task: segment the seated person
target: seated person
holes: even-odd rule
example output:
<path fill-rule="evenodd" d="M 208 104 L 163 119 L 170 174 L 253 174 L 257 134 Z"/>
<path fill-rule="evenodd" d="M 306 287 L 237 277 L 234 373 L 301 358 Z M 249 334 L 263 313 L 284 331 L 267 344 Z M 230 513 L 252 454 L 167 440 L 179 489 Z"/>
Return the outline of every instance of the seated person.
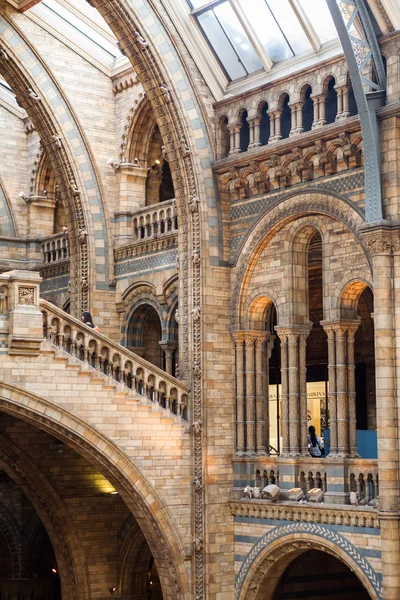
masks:
<path fill-rule="evenodd" d="M 309 434 L 307 437 L 307 444 L 308 450 L 311 456 L 316 457 L 324 457 L 324 452 L 323 443 L 320 437 L 316 435 L 315 428 L 314 426 L 309 426 Z"/>

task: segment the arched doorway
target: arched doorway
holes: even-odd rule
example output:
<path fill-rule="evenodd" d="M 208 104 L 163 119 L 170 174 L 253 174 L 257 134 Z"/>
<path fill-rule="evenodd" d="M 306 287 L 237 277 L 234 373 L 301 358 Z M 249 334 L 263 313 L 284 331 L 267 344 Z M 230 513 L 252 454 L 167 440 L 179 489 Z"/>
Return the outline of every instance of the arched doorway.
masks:
<path fill-rule="evenodd" d="M 316 550 L 308 550 L 293 560 L 281 576 L 271 600 L 299 600 L 303 598 L 310 600 L 339 600 L 371 600 L 369 595 L 356 575 L 342 562 L 330 554 Z"/>
<path fill-rule="evenodd" d="M 160 345 L 162 338 L 162 330 L 160 318 L 154 307 L 149 304 L 143 304 L 134 311 L 129 322 L 127 338 L 127 347 L 157 367 L 164 369 L 164 354 Z"/>

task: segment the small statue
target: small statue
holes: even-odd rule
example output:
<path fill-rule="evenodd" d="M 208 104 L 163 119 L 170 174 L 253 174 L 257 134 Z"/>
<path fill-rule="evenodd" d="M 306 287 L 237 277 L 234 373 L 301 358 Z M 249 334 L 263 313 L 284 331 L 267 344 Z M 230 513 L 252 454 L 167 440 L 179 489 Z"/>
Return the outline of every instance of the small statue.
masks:
<path fill-rule="evenodd" d="M 359 500 L 358 493 L 353 491 L 354 492 L 350 492 L 350 504 L 356 506 L 360 505 L 359 504 Z"/>
<path fill-rule="evenodd" d="M 84 278 L 82 278 L 81 283 L 81 287 L 82 291 L 87 291 L 89 287 L 87 280 Z"/>
<path fill-rule="evenodd" d="M 179 325 L 179 313 L 178 308 L 175 312 L 175 320 L 178 325 Z"/>
<path fill-rule="evenodd" d="M 195 421 L 194 421 L 191 426 L 194 435 L 199 435 L 201 432 L 202 423 L 200 419 Z"/>
<path fill-rule="evenodd" d="M 192 254 L 193 265 L 196 265 L 200 263 L 200 257 L 198 251 L 194 250 Z"/>
<path fill-rule="evenodd" d="M 203 547 L 203 542 L 202 538 L 195 538 L 193 541 L 193 546 L 195 551 L 197 552 L 201 552 Z"/>
<path fill-rule="evenodd" d="M 9 60 L 7 52 L 2 48 L 0 50 L 0 58 L 5 61 L 7 61 Z"/>
<path fill-rule="evenodd" d="M 244 498 L 252 499 L 254 496 L 254 488 L 250 486 L 246 486 L 244 489 Z"/>
<path fill-rule="evenodd" d="M 180 260 L 178 255 L 176 258 L 175 265 L 178 272 L 180 269 Z"/>
<path fill-rule="evenodd" d="M 76 183 L 72 178 L 69 183 L 70 185 L 71 190 L 75 193 L 79 193 L 79 189 Z"/>
<path fill-rule="evenodd" d="M 65 237 L 67 238 L 68 236 L 68 228 L 67 226 L 63 226 L 62 229 L 63 232 Z"/>
<path fill-rule="evenodd" d="M 170 92 L 167 86 L 165 85 L 160 85 L 160 89 L 165 100 L 165 102 L 169 102 L 170 100 Z"/>
<path fill-rule="evenodd" d="M 140 34 L 138 31 L 134 31 L 134 35 L 138 44 L 141 49 L 145 49 L 149 44 Z"/>
<path fill-rule="evenodd" d="M 161 149 L 162 151 L 162 155 L 164 159 L 164 160 L 168 162 L 168 157 L 166 149 L 166 146 L 164 145 L 163 144 Z"/>
<path fill-rule="evenodd" d="M 196 493 L 200 493 L 202 491 L 203 487 L 199 478 L 197 477 L 196 476 L 193 480 L 193 482 L 194 488 Z"/>
<path fill-rule="evenodd" d="M 191 153 L 190 149 L 185 140 L 183 136 L 181 139 L 180 137 L 180 146 L 181 152 L 184 157 L 189 155 Z"/>
<path fill-rule="evenodd" d="M 55 146 L 60 149 L 62 149 L 62 139 L 61 137 L 57 135 L 53 135 L 52 137 L 55 143 Z"/>
<path fill-rule="evenodd" d="M 199 307 L 196 307 L 192 309 L 193 321 L 198 321 L 200 318 L 200 312 L 201 312 Z"/>
<path fill-rule="evenodd" d="M 27 90 L 29 97 L 30 97 L 37 102 L 41 100 L 41 97 L 31 88 L 27 88 Z"/>
<path fill-rule="evenodd" d="M 7 314 L 8 304 L 8 297 L 7 288 L 4 286 L 0 288 L 0 314 L 3 315 Z"/>
<path fill-rule="evenodd" d="M 201 369 L 200 362 L 198 361 L 194 361 L 193 366 L 193 372 L 194 376 L 198 377 L 201 376 Z"/>
<path fill-rule="evenodd" d="M 78 239 L 80 244 L 82 245 L 85 243 L 87 236 L 88 235 L 86 230 L 82 229 L 79 230 Z"/>
<path fill-rule="evenodd" d="M 197 196 L 193 195 L 192 194 L 189 204 L 191 212 L 194 213 L 198 212 L 198 206 L 199 200 Z"/>

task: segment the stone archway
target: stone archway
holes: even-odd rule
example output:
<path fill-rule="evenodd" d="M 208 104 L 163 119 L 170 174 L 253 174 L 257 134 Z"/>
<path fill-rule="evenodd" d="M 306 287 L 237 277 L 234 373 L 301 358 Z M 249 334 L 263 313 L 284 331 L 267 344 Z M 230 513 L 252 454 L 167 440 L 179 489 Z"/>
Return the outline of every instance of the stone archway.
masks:
<path fill-rule="evenodd" d="M 382 583 L 368 561 L 359 553 L 357 549 L 349 540 L 339 533 L 319 524 L 307 523 L 294 523 L 289 525 L 274 528 L 260 538 L 250 551 L 242 565 L 236 579 L 235 590 L 235 600 L 273 600 L 276 587 L 282 575 L 290 564 L 303 553 L 313 549 L 328 554 L 341 562 L 354 573 L 368 593 L 371 600 L 382 600 Z"/>
<path fill-rule="evenodd" d="M 72 448 L 101 470 L 118 491 L 137 521 L 150 548 L 156 562 L 165 600 L 177 600 L 183 598 L 188 591 L 188 584 L 184 567 L 184 559 L 183 548 L 164 503 L 158 496 L 154 489 L 124 452 L 98 431 L 72 414 L 42 398 L 17 387 L 0 383 L 0 410 L 25 421 L 56 437 Z"/>

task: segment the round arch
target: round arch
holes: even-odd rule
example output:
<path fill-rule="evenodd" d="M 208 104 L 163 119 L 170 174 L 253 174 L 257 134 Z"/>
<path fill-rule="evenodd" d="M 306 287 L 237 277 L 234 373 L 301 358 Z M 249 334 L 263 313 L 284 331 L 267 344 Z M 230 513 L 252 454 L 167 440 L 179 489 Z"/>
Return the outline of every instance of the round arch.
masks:
<path fill-rule="evenodd" d="M 329 554 L 344 564 L 354 573 L 373 600 L 382 600 L 382 583 L 368 561 L 358 552 L 357 548 L 342 535 L 318 524 L 308 523 L 294 523 L 289 525 L 272 529 L 255 544 L 242 565 L 238 574 L 235 587 L 235 600 L 261 600 L 272 600 L 273 594 L 281 576 L 292 561 L 306 551 L 313 549 Z M 268 588 L 264 583 L 268 580 Z"/>
<path fill-rule="evenodd" d="M 303 217 L 310 218 L 314 216 L 313 221 L 321 215 L 325 215 L 339 221 L 349 230 L 364 252 L 368 264 L 370 267 L 370 259 L 359 233 L 359 228 L 365 223 L 361 211 L 354 207 L 345 199 L 338 195 L 324 192 L 312 193 L 307 189 L 302 192 L 294 192 L 277 201 L 271 205 L 250 229 L 237 252 L 237 261 L 234 268 L 232 288 L 232 330 L 240 328 L 240 318 L 243 313 L 245 300 L 249 283 L 258 259 L 263 249 L 277 232 L 290 222 Z"/>
<path fill-rule="evenodd" d="M 52 544 L 60 571 L 62 589 L 66 597 L 78 598 L 82 595 L 87 598 L 89 594 L 89 586 L 85 560 L 79 544 L 76 544 L 77 537 L 75 529 L 61 499 L 46 477 L 39 470 L 33 461 L 19 447 L 12 443 L 10 439 L 0 436 L 0 468 L 5 471 L 14 482 L 19 486 L 34 508 L 44 526 Z"/>
<path fill-rule="evenodd" d="M 116 488 L 137 521 L 150 548 L 157 565 L 165 600 L 179 600 L 188 590 L 188 583 L 184 567 L 184 554 L 182 544 L 175 530 L 167 509 L 154 488 L 125 453 L 104 435 L 71 413 L 34 394 L 12 385 L 0 382 L 0 410 L 25 421 L 43 430 L 61 440 L 98 467 Z"/>

